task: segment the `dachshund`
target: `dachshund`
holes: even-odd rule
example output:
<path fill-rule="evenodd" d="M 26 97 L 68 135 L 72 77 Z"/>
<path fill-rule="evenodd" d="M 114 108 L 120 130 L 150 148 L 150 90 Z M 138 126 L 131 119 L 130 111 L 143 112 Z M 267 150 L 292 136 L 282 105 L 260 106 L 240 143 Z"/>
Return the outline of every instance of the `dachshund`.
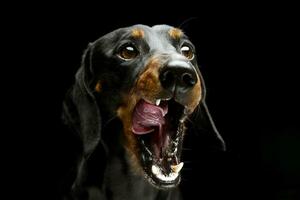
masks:
<path fill-rule="evenodd" d="M 144 25 L 134 25 L 134 26 L 118 29 L 103 36 L 88 45 L 87 49 L 83 53 L 81 65 L 76 74 L 74 84 L 67 93 L 63 105 L 63 121 L 75 134 L 79 142 L 80 152 L 74 166 L 69 188 L 64 199 L 141 199 L 145 200 L 164 199 L 180 199 L 181 197 L 178 187 L 181 180 L 181 173 L 184 163 L 181 157 L 185 134 L 193 132 L 210 135 L 220 150 L 225 150 L 225 144 L 215 126 L 205 102 L 205 84 L 197 63 L 195 47 L 182 30 L 168 25 L 156 25 L 151 27 Z"/>

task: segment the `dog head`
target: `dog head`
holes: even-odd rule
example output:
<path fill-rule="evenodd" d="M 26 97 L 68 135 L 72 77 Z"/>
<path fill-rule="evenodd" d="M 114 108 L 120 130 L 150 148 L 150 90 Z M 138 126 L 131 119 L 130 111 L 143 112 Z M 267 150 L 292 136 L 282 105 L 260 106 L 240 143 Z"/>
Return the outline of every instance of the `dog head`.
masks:
<path fill-rule="evenodd" d="M 205 97 L 205 86 L 196 59 L 195 47 L 184 33 L 179 29 L 165 25 L 159 25 L 151 27 L 140 25 L 119 29 L 105 35 L 89 45 L 83 56 L 82 65 L 76 75 L 76 82 L 70 94 L 76 112 L 70 112 L 70 107 L 65 103 L 65 120 L 80 133 L 84 147 L 84 154 L 88 157 L 93 151 L 101 139 L 102 129 L 101 124 L 106 124 L 111 119 L 118 118 L 122 125 L 121 134 L 117 136 L 121 145 L 125 148 L 131 164 L 134 169 L 146 177 L 151 184 L 161 189 L 174 187 L 180 183 L 180 171 L 183 166 L 181 159 L 182 144 L 187 127 L 186 126 L 187 119 L 191 119 L 191 115 L 196 112 L 203 112 L 202 119 L 197 119 L 196 125 L 202 121 L 208 124 L 209 130 L 218 140 L 222 149 L 224 144 L 214 125 L 204 101 Z M 106 134 L 119 134 L 115 132 L 105 133 Z"/>

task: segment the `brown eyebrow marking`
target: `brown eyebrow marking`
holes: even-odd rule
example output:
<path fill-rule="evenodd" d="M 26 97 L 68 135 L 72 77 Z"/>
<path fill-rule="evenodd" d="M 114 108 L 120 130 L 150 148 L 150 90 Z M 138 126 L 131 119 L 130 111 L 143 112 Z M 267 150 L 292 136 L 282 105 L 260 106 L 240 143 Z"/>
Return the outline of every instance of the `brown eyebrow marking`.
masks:
<path fill-rule="evenodd" d="M 181 39 L 179 38 L 183 35 L 183 31 L 181 29 L 177 28 L 171 28 L 168 32 L 168 33 L 170 36 L 172 38 L 176 40 Z"/>
<path fill-rule="evenodd" d="M 140 39 L 144 37 L 144 31 L 143 30 L 139 28 L 134 28 L 136 29 L 133 29 L 131 33 L 132 37 L 137 38 L 135 39 Z"/>

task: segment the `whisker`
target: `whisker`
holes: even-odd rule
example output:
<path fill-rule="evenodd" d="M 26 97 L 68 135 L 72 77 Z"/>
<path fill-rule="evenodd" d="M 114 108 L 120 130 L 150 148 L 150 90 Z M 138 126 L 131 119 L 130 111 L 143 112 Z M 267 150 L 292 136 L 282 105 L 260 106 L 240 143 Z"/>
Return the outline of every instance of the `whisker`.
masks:
<path fill-rule="evenodd" d="M 118 117 L 116 116 L 113 117 L 107 120 L 103 126 L 103 128 L 107 127 L 111 121 L 112 121 Z"/>
<path fill-rule="evenodd" d="M 192 171 L 194 169 L 190 168 L 182 168 L 182 171 Z"/>
<path fill-rule="evenodd" d="M 182 161 L 186 164 L 189 164 L 193 162 L 191 161 Z"/>
<path fill-rule="evenodd" d="M 190 119 L 189 115 L 186 119 L 187 121 L 193 124 L 195 123 Z"/>
<path fill-rule="evenodd" d="M 188 23 L 193 20 L 198 19 L 198 17 L 191 17 L 182 22 L 179 26 L 179 28 L 184 29 L 184 26 L 188 24 L 186 23 Z"/>

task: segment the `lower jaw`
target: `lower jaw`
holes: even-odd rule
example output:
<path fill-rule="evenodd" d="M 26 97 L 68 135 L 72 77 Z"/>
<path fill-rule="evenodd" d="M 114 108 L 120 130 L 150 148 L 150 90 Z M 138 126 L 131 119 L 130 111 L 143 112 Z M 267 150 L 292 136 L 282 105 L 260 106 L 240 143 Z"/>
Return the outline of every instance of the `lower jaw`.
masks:
<path fill-rule="evenodd" d="M 159 159 L 148 156 L 144 154 L 142 154 L 141 165 L 143 169 L 143 172 L 144 176 L 151 185 L 159 189 L 167 190 L 175 187 L 179 184 L 181 179 L 180 172 L 181 169 L 183 165 L 183 163 L 179 163 L 180 161 L 180 155 L 178 154 L 171 158 L 176 161 L 176 162 L 172 164 L 173 163 L 167 163 L 170 165 L 167 165 L 163 164 L 171 157 L 164 157 Z M 169 169 L 173 167 L 174 166 L 181 166 L 179 170 L 175 171 L 169 170 L 168 173 L 164 170 Z"/>
<path fill-rule="evenodd" d="M 152 172 L 148 173 L 144 171 L 145 178 L 146 178 L 149 183 L 153 186 L 158 189 L 165 190 L 171 189 L 174 188 L 180 184 L 181 178 L 180 174 L 178 174 L 177 178 L 173 181 L 163 181 L 159 179 L 153 174 L 151 173 Z"/>
<path fill-rule="evenodd" d="M 126 149 L 126 158 L 128 165 L 134 170 L 130 172 L 135 176 L 140 176 L 144 178 L 144 180 L 154 187 L 160 190 L 168 190 L 176 187 L 180 184 L 181 180 L 181 175 L 179 171 L 178 174 L 174 180 L 170 181 L 165 181 L 161 179 L 159 179 L 156 175 L 151 172 L 151 167 L 155 164 L 153 163 L 149 164 L 149 161 L 145 163 L 143 160 L 142 163 L 136 161 L 136 156 L 132 156 L 132 152 L 130 149 Z"/>

